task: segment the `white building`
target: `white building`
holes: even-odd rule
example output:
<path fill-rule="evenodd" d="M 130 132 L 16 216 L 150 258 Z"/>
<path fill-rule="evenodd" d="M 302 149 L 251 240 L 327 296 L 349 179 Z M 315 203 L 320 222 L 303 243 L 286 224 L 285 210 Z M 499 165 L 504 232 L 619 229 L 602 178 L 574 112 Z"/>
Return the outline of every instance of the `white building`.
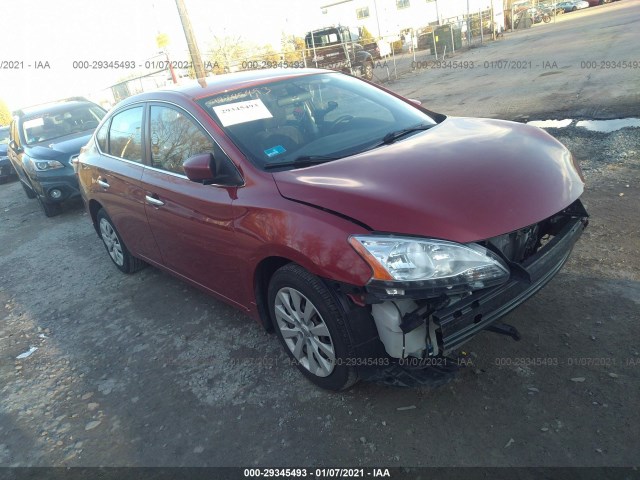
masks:
<path fill-rule="evenodd" d="M 438 24 L 462 21 L 468 11 L 471 15 L 494 8 L 494 20 L 498 23 L 502 23 L 503 0 L 334 0 L 329 2 L 321 7 L 325 25 L 343 25 L 365 27 L 374 37 L 397 36 L 400 31 L 412 28 L 417 29 L 432 24 Z"/>

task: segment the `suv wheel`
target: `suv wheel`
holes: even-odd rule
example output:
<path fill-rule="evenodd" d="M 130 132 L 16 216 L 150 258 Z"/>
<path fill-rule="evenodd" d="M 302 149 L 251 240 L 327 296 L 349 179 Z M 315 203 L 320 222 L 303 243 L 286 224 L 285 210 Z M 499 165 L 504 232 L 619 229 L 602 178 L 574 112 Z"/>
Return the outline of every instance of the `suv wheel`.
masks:
<path fill-rule="evenodd" d="M 36 195 L 34 191 L 24 183 L 21 180 L 20 182 L 22 187 L 26 195 L 29 199 L 32 199 L 36 197 Z"/>
<path fill-rule="evenodd" d="M 62 212 L 62 208 L 60 204 L 51 204 L 44 202 L 38 194 L 37 197 L 38 201 L 46 217 L 53 217 L 58 215 Z M 25 189 L 26 191 L 26 186 Z"/>
<path fill-rule="evenodd" d="M 145 265 L 143 261 L 131 255 L 128 250 L 117 231 L 110 218 L 107 214 L 104 209 L 100 209 L 97 214 L 96 220 L 98 224 L 100 235 L 106 249 L 111 259 L 118 269 L 125 273 L 133 273 L 141 269 Z"/>
<path fill-rule="evenodd" d="M 268 292 L 269 310 L 278 336 L 291 360 L 303 374 L 315 384 L 323 388 L 336 391 L 347 389 L 358 381 L 357 372 L 348 359 L 353 357 L 353 350 L 345 320 L 345 316 L 322 281 L 317 277 L 296 264 L 288 264 L 277 271 L 271 279 Z"/>

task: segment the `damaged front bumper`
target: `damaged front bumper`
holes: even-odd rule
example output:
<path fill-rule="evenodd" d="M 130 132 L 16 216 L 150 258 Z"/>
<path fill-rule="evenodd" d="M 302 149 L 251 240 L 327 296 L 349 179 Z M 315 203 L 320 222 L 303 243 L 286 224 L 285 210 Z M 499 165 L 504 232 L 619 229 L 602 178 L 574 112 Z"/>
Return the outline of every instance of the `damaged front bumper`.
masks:
<path fill-rule="evenodd" d="M 370 284 L 357 296 L 355 292 L 349 295 L 353 301 L 358 296 L 362 304 L 370 306 L 380 340 L 389 357 L 400 360 L 409 357 L 425 359 L 439 357 L 455 356 L 455 351 L 479 332 L 486 329 L 509 335 L 517 339 L 517 330 L 496 324 L 498 320 L 532 296 L 551 280 L 567 261 L 574 245 L 588 224 L 588 214 L 578 199 L 565 210 L 533 226 L 481 242 L 485 247 L 494 251 L 510 268 L 510 277 L 504 284 L 479 290 L 452 294 L 435 293 L 422 285 L 415 286 L 405 285 L 400 288 L 392 288 L 388 285 Z"/>
<path fill-rule="evenodd" d="M 521 263 L 512 265 L 512 274 L 510 280 L 503 285 L 482 291 L 473 293 L 454 304 L 436 311 L 432 315 L 432 319 L 439 332 L 442 353 L 446 355 L 459 347 L 480 331 L 488 327 L 532 296 L 551 280 L 567 261 L 574 245 L 586 227 L 587 221 L 585 217 L 577 217 L 569 220 L 563 228 L 544 247 Z"/>

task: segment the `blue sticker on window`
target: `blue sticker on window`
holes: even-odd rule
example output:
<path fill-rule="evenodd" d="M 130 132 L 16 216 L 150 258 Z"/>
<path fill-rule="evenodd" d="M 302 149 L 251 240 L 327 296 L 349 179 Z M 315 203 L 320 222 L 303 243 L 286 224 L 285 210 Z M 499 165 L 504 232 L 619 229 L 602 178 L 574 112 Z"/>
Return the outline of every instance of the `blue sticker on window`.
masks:
<path fill-rule="evenodd" d="M 283 153 L 287 151 L 285 149 L 283 146 L 280 145 L 273 147 L 263 151 L 268 157 L 272 157 Z"/>

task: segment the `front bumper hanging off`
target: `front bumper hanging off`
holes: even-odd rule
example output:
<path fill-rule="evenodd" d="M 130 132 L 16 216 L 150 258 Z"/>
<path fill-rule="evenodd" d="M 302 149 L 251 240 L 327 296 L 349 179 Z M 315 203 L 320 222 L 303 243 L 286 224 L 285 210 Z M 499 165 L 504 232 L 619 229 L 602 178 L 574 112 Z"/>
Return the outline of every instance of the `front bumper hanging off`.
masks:
<path fill-rule="evenodd" d="M 571 218 L 556 236 L 540 250 L 520 264 L 506 284 L 466 297 L 453 305 L 434 312 L 432 319 L 440 330 L 442 341 L 442 348 L 445 355 L 460 346 L 481 330 L 485 329 L 529 298 L 550 281 L 566 262 L 574 245 L 588 223 L 584 217 Z"/>

